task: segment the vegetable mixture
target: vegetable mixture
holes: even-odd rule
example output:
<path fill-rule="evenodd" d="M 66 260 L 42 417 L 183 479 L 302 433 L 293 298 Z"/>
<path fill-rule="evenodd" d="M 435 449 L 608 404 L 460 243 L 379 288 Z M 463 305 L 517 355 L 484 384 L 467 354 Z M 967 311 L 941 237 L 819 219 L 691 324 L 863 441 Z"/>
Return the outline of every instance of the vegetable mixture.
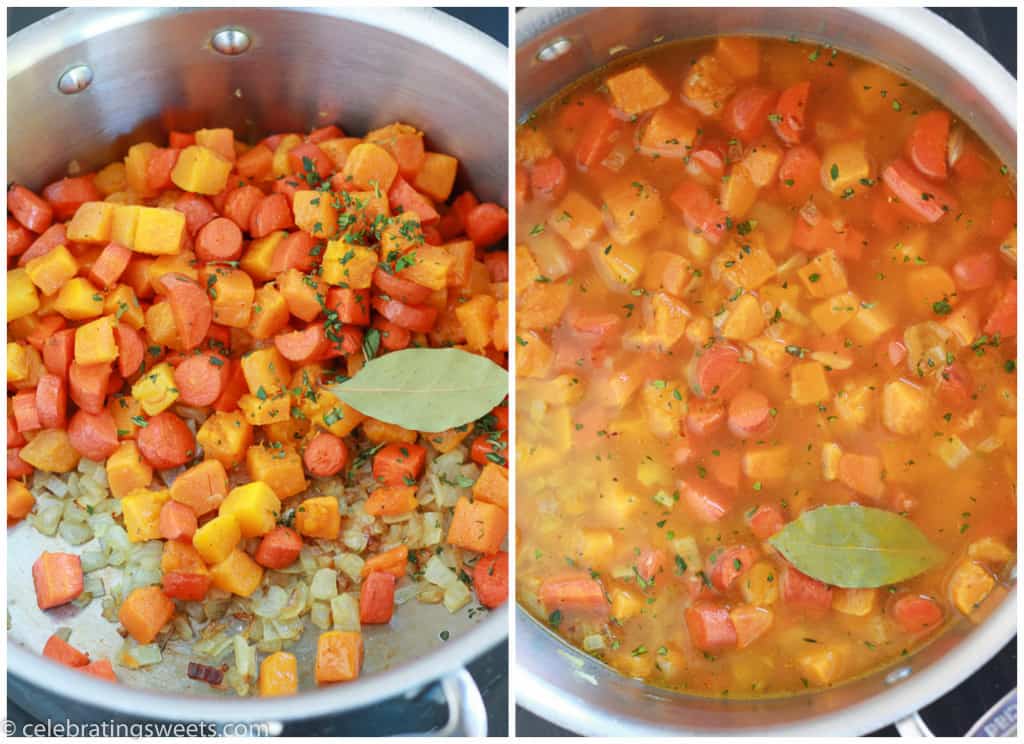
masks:
<path fill-rule="evenodd" d="M 518 597 L 545 625 L 624 674 L 699 695 L 741 697 L 783 695 L 833 686 L 912 653 L 953 623 L 977 620 L 986 597 L 1006 594 L 1002 584 L 1016 558 L 1016 178 L 964 124 L 930 95 L 886 69 L 831 48 L 783 40 L 725 37 L 673 44 L 600 70 L 549 101 L 518 130 L 516 190 Z"/>
<path fill-rule="evenodd" d="M 114 658 L 94 658 L 64 629 L 49 639 L 43 654 L 94 675 L 116 681 L 119 669 L 157 664 L 167 643 L 187 643 L 189 677 L 243 694 L 282 695 L 298 691 L 300 677 L 319 684 L 355 680 L 363 663 L 362 625 L 390 623 L 396 604 L 413 598 L 470 614 L 501 605 L 507 597 L 507 409 L 504 403 L 508 308 L 507 210 L 464 191 L 451 200 L 458 168 L 456 157 L 426 149 L 423 132 L 398 122 L 355 138 L 335 126 L 271 136 L 250 147 L 225 128 L 170 133 L 168 146 L 143 141 L 97 173 L 74 173 L 37 193 L 17 183 L 8 188 L 7 357 L 7 525 L 22 521 L 69 544 L 66 551 L 39 554 L 32 568 L 39 610 L 102 601 L 103 617 L 119 625 L 126 644 Z M 432 421 L 406 387 L 381 383 L 392 354 L 417 377 L 467 368 L 490 380 L 489 397 L 470 389 L 438 430 L 402 426 L 405 420 Z M 319 634 L 314 669 L 301 669 L 289 648 L 308 629 Z M 385 390 L 350 406 L 349 386 Z"/>

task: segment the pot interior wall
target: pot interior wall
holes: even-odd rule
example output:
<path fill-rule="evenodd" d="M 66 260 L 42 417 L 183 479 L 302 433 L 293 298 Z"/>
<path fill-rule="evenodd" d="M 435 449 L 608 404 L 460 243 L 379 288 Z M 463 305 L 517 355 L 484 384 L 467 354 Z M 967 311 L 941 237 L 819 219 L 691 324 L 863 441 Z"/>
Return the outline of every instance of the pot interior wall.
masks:
<path fill-rule="evenodd" d="M 86 171 L 123 156 L 129 145 L 146 139 L 163 140 L 171 129 L 189 130 L 205 126 L 228 126 L 248 142 L 273 131 L 303 131 L 335 122 L 356 135 L 397 120 L 412 123 L 427 133 L 428 146 L 458 156 L 482 199 L 507 201 L 507 98 L 504 91 L 475 70 L 452 59 L 426 26 L 419 40 L 345 18 L 299 10 L 238 8 L 234 9 L 198 9 L 186 12 L 123 11 L 112 24 L 109 15 L 80 28 L 79 33 L 48 38 L 36 64 L 17 70 L 18 58 L 9 59 L 8 102 L 8 178 L 36 188 L 64 175 L 69 161 L 75 158 Z M 209 44 L 214 32 L 225 27 L 243 28 L 253 39 L 249 50 L 237 56 L 222 55 Z M 80 93 L 65 96 L 57 90 L 57 80 L 66 69 L 87 62 L 95 74 L 92 84 Z M 59 15 L 40 22 L 37 33 L 50 26 Z"/>

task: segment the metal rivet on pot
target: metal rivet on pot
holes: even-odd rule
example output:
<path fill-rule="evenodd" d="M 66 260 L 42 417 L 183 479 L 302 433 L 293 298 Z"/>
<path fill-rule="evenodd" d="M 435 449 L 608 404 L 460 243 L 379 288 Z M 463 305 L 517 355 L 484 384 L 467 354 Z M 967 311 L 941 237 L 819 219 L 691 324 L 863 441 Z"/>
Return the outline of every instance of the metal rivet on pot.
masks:
<path fill-rule="evenodd" d="M 572 47 L 572 43 L 567 38 L 562 37 L 553 41 L 541 49 L 536 55 L 538 60 L 542 62 L 548 62 L 553 61 L 561 57 L 570 51 Z"/>
<path fill-rule="evenodd" d="M 58 80 L 57 86 L 59 91 L 64 94 L 71 95 L 83 91 L 90 85 L 93 80 L 93 71 L 87 64 L 80 64 L 72 67 L 65 71 Z"/>
<path fill-rule="evenodd" d="M 885 678 L 885 683 L 889 685 L 893 685 L 907 678 L 911 675 L 913 670 L 908 666 L 903 666 L 890 671 Z"/>
<path fill-rule="evenodd" d="M 211 40 L 211 45 L 214 50 L 222 54 L 232 56 L 239 55 L 247 51 L 251 45 L 251 39 L 248 33 L 238 28 L 228 27 L 219 30 L 215 32 Z"/>

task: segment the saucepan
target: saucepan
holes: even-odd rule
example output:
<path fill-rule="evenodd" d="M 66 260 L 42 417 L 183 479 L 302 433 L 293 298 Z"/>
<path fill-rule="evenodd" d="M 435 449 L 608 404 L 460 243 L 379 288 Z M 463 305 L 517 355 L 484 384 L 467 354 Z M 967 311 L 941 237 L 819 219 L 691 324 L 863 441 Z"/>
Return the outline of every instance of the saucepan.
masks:
<path fill-rule="evenodd" d="M 438 11 L 426 9 L 110 8 L 64 10 L 15 34 L 8 42 L 8 178 L 37 189 L 77 168 L 84 172 L 123 156 L 130 144 L 147 139 L 164 140 L 169 130 L 216 126 L 233 128 L 239 138 L 252 141 L 273 131 L 304 131 L 336 122 L 352 132 L 363 132 L 396 121 L 407 121 L 428 133 L 428 147 L 458 156 L 480 199 L 507 203 L 507 56 L 504 47 L 470 27 Z M 409 602 L 400 607 L 390 628 L 367 629 L 367 657 L 363 677 L 348 684 L 305 691 L 291 698 L 255 699 L 212 694 L 185 676 L 187 658 L 170 657 L 152 671 L 125 672 L 119 687 L 56 664 L 38 654 L 55 628 L 69 625 L 81 646 L 100 656 L 114 656 L 121 642 L 114 625 L 102 619 L 97 601 L 80 611 L 69 606 L 42 617 L 35 607 L 29 566 L 42 550 L 62 550 L 57 539 L 43 537 L 25 523 L 8 531 L 8 697 L 39 719 L 96 721 L 114 718 L 278 723 L 340 714 L 418 690 L 437 680 L 448 698 L 450 720 L 440 733 L 485 736 L 486 719 L 480 695 L 463 666 L 507 637 L 508 610 L 448 612 L 443 606 Z M 311 664 L 312 640 L 294 650 L 302 662 Z"/>
<path fill-rule="evenodd" d="M 628 7 L 527 9 L 517 14 L 516 117 L 522 122 L 534 108 L 566 85 L 614 58 L 671 40 L 729 34 L 746 34 L 826 43 L 885 65 L 929 90 L 986 141 L 1002 161 L 1016 169 L 1016 81 L 982 49 L 956 29 L 925 9 Z M 520 607 L 516 620 L 517 701 L 532 711 L 564 727 L 583 734 L 628 736 L 671 735 L 851 736 L 863 734 L 899 721 L 901 731 L 913 731 L 916 712 L 961 683 L 1009 642 L 1016 632 L 1016 573 L 1011 574 L 1011 586 L 993 594 L 974 618 L 961 622 L 907 661 L 862 679 L 819 693 L 777 700 L 750 701 L 705 699 L 671 692 L 627 678 L 565 644 Z"/>

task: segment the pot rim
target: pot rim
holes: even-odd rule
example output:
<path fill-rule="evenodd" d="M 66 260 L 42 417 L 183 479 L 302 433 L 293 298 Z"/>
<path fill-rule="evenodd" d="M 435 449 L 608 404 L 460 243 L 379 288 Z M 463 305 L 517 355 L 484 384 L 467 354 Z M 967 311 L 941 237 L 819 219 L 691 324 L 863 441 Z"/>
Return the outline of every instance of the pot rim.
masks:
<path fill-rule="evenodd" d="M 510 614 L 508 604 L 490 611 L 489 616 L 466 633 L 425 656 L 392 669 L 376 672 L 353 682 L 311 690 L 290 698 L 239 698 L 174 694 L 113 684 L 81 673 L 34 653 L 7 638 L 7 671 L 25 683 L 109 712 L 152 719 L 221 722 L 256 721 L 286 721 L 344 712 L 370 705 L 423 686 L 459 669 L 507 638 Z M 305 13 L 342 19 L 387 31 L 435 49 L 481 77 L 505 94 L 509 91 L 507 47 L 460 20 L 432 8 L 389 8 L 386 14 L 377 9 L 336 7 L 310 8 L 246 8 L 246 13 Z M 108 8 L 69 8 L 38 21 L 10 36 L 7 48 L 7 76 L 9 80 L 47 58 L 96 35 L 150 21 L 166 15 L 230 9 L 207 7 L 167 8 Z M 424 27 L 430 27 L 430 35 L 423 35 Z"/>
<path fill-rule="evenodd" d="M 634 717 L 624 718 L 595 709 L 594 703 L 570 694 L 548 682 L 517 659 L 515 686 L 517 703 L 549 721 L 581 734 L 592 736 L 736 735 L 781 736 L 809 736 L 862 735 L 911 715 L 954 688 L 992 658 L 1017 633 L 1017 589 L 1015 584 L 981 625 L 970 632 L 949 652 L 892 688 L 892 694 L 876 694 L 841 709 L 824 712 L 794 723 L 779 724 L 750 729 L 688 729 L 650 724 L 639 710 Z M 845 7 L 841 10 L 854 13 L 913 40 L 935 57 L 954 67 L 978 90 L 1012 131 L 1017 133 L 1017 81 L 989 53 L 946 20 L 923 8 Z M 593 8 L 528 8 L 517 12 L 517 50 L 558 24 L 589 12 Z M 516 606 L 517 642 L 525 630 L 542 638 L 550 635 L 551 652 L 590 658 L 549 634 L 520 604 Z M 1001 153 L 1008 165 L 1015 169 L 1016 141 L 1012 153 Z M 784 705 L 794 697 L 759 701 L 767 705 Z M 948 53 L 953 47 L 958 51 L 954 58 Z M 891 666 L 871 675 L 885 674 Z"/>

